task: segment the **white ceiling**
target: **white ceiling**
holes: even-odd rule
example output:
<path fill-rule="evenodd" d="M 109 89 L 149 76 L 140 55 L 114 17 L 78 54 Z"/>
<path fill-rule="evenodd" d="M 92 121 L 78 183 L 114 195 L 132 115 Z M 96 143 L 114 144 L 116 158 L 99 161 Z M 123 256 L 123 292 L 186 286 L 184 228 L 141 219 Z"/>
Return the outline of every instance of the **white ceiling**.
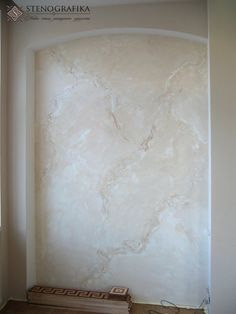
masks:
<path fill-rule="evenodd" d="M 181 1 L 192 1 L 190 0 L 14 0 L 16 4 L 20 6 L 33 5 L 88 5 L 92 7 L 95 6 L 111 5 L 128 4 L 136 4 L 140 3 L 145 4 L 162 2 Z"/>

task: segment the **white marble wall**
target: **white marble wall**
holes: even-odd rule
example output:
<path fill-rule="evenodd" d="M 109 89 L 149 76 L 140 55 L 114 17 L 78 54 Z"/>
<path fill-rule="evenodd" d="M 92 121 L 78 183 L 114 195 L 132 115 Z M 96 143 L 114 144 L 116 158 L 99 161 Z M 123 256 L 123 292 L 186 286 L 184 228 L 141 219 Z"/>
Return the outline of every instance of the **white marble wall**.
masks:
<path fill-rule="evenodd" d="M 158 303 L 163 297 L 179 304 L 198 305 L 205 294 L 207 283 L 207 149 L 207 129 L 208 125 L 206 45 L 181 39 L 153 35 L 121 34 L 84 38 L 39 51 L 36 56 L 36 176 L 37 232 L 37 277 L 38 283 L 47 285 L 105 290 L 114 285 L 129 286 L 136 301 Z"/>

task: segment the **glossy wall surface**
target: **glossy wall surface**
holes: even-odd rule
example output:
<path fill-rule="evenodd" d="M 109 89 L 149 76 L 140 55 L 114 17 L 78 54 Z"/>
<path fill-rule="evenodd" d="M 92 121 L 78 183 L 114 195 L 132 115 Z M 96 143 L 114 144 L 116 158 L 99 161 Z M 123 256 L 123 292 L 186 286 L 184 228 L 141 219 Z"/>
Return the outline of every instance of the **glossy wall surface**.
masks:
<path fill-rule="evenodd" d="M 114 285 L 129 286 L 136 302 L 157 303 L 168 294 L 173 302 L 197 306 L 204 296 L 207 285 L 207 228 L 208 122 L 206 45 L 182 39 L 154 35 L 134 34 L 115 34 L 83 38 L 39 51 L 36 55 L 36 216 L 37 280 L 40 284 L 91 289 L 107 289 Z"/>

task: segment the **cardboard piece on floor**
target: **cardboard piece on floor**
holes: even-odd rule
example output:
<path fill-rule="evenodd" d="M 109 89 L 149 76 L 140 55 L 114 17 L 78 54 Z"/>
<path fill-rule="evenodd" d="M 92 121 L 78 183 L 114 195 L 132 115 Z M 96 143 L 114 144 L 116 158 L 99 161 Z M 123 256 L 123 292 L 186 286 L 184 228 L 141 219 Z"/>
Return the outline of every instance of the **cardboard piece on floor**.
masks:
<path fill-rule="evenodd" d="M 111 289 L 110 293 L 107 292 L 89 291 L 73 289 L 58 288 L 35 286 L 29 290 L 28 289 L 27 298 L 29 303 L 36 304 L 56 306 L 66 307 L 70 308 L 74 308 L 81 311 L 88 312 L 104 313 L 117 314 L 129 314 L 132 304 L 131 297 L 128 293 L 128 288 L 116 287 L 113 288 L 116 293 L 113 295 Z"/>

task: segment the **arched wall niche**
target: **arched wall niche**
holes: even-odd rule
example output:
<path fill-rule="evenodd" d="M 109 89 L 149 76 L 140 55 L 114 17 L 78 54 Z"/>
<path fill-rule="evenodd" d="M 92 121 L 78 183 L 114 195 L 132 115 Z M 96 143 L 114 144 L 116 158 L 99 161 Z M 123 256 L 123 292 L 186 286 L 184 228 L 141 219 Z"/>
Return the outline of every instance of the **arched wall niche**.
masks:
<path fill-rule="evenodd" d="M 80 32 L 76 34 L 55 39 L 49 43 L 48 41 L 42 42 L 29 48 L 27 52 L 27 79 L 26 83 L 27 99 L 27 106 L 26 133 L 27 137 L 26 142 L 26 155 L 27 159 L 26 168 L 26 178 L 27 214 L 27 286 L 29 287 L 36 283 L 37 283 L 36 274 L 36 253 L 35 230 L 35 192 L 34 188 L 35 184 L 35 162 L 35 152 L 34 150 L 35 144 L 34 132 L 35 118 L 35 55 L 39 50 L 43 50 L 51 46 L 68 44 L 72 41 L 89 38 L 98 38 L 102 36 L 122 35 L 127 36 L 138 35 L 149 36 L 151 35 L 164 38 L 174 38 L 190 42 L 194 42 L 206 46 L 207 40 L 203 37 L 192 35 L 185 33 L 159 29 L 133 28 L 116 28 L 112 29 L 103 29 L 91 31 Z M 178 302 L 178 297 L 177 295 L 175 301 L 186 305 L 196 306 L 199 299 L 202 299 L 203 285 L 205 285 L 207 289 L 207 277 L 206 280 L 203 284 L 201 283 L 201 291 L 198 291 L 196 299 L 184 299 L 180 297 Z M 144 299 L 139 295 L 136 300 L 140 302 L 155 302 L 155 299 L 150 300 Z M 180 230 L 183 227 L 179 226 Z M 207 269 L 205 273 L 207 275 Z"/>
<path fill-rule="evenodd" d="M 31 70 L 34 66 L 34 61 L 32 53 L 38 46 L 54 43 L 55 39 L 68 38 L 80 32 L 89 31 L 97 29 L 128 28 L 160 29 L 164 30 L 190 34 L 206 38 L 208 34 L 207 11 L 207 1 L 203 0 L 196 1 L 184 1 L 162 2 L 154 4 L 126 5 L 109 6 L 93 8 L 91 20 L 83 23 L 60 22 L 46 23 L 31 21 L 24 23 L 14 23 L 8 24 L 8 85 L 7 138 L 8 163 L 7 167 L 8 201 L 9 212 L 8 217 L 8 251 L 9 297 L 17 299 L 26 299 L 26 287 L 34 283 L 33 276 L 33 250 L 29 249 L 32 245 L 33 238 L 30 233 L 33 228 L 31 216 L 33 202 L 32 197 L 33 193 L 31 176 L 29 169 L 32 162 L 30 149 L 32 136 L 29 132 L 32 121 L 30 120 L 32 107 L 34 100 L 33 94 L 34 86 L 34 77 Z"/>
<path fill-rule="evenodd" d="M 159 29 L 194 35 L 207 38 L 208 34 L 207 13 L 207 2 L 203 0 L 193 1 L 159 2 L 155 4 L 123 5 L 98 7 L 92 9 L 91 20 L 81 23 L 61 22 L 57 21 L 45 23 L 30 20 L 26 23 L 8 23 L 8 96 L 7 129 L 8 137 L 7 141 L 8 159 L 7 179 L 8 185 L 8 231 L 9 237 L 8 241 L 9 289 L 9 297 L 17 299 L 26 299 L 25 289 L 35 283 L 34 276 L 34 262 L 33 237 L 31 233 L 34 229 L 31 213 L 33 213 L 34 195 L 32 175 L 33 163 L 31 145 L 33 134 L 29 134 L 32 124 L 34 97 L 34 74 L 32 70 L 34 66 L 34 51 L 39 47 L 49 45 L 60 39 L 70 38 L 81 32 L 102 29 L 136 28 L 153 29 Z"/>

